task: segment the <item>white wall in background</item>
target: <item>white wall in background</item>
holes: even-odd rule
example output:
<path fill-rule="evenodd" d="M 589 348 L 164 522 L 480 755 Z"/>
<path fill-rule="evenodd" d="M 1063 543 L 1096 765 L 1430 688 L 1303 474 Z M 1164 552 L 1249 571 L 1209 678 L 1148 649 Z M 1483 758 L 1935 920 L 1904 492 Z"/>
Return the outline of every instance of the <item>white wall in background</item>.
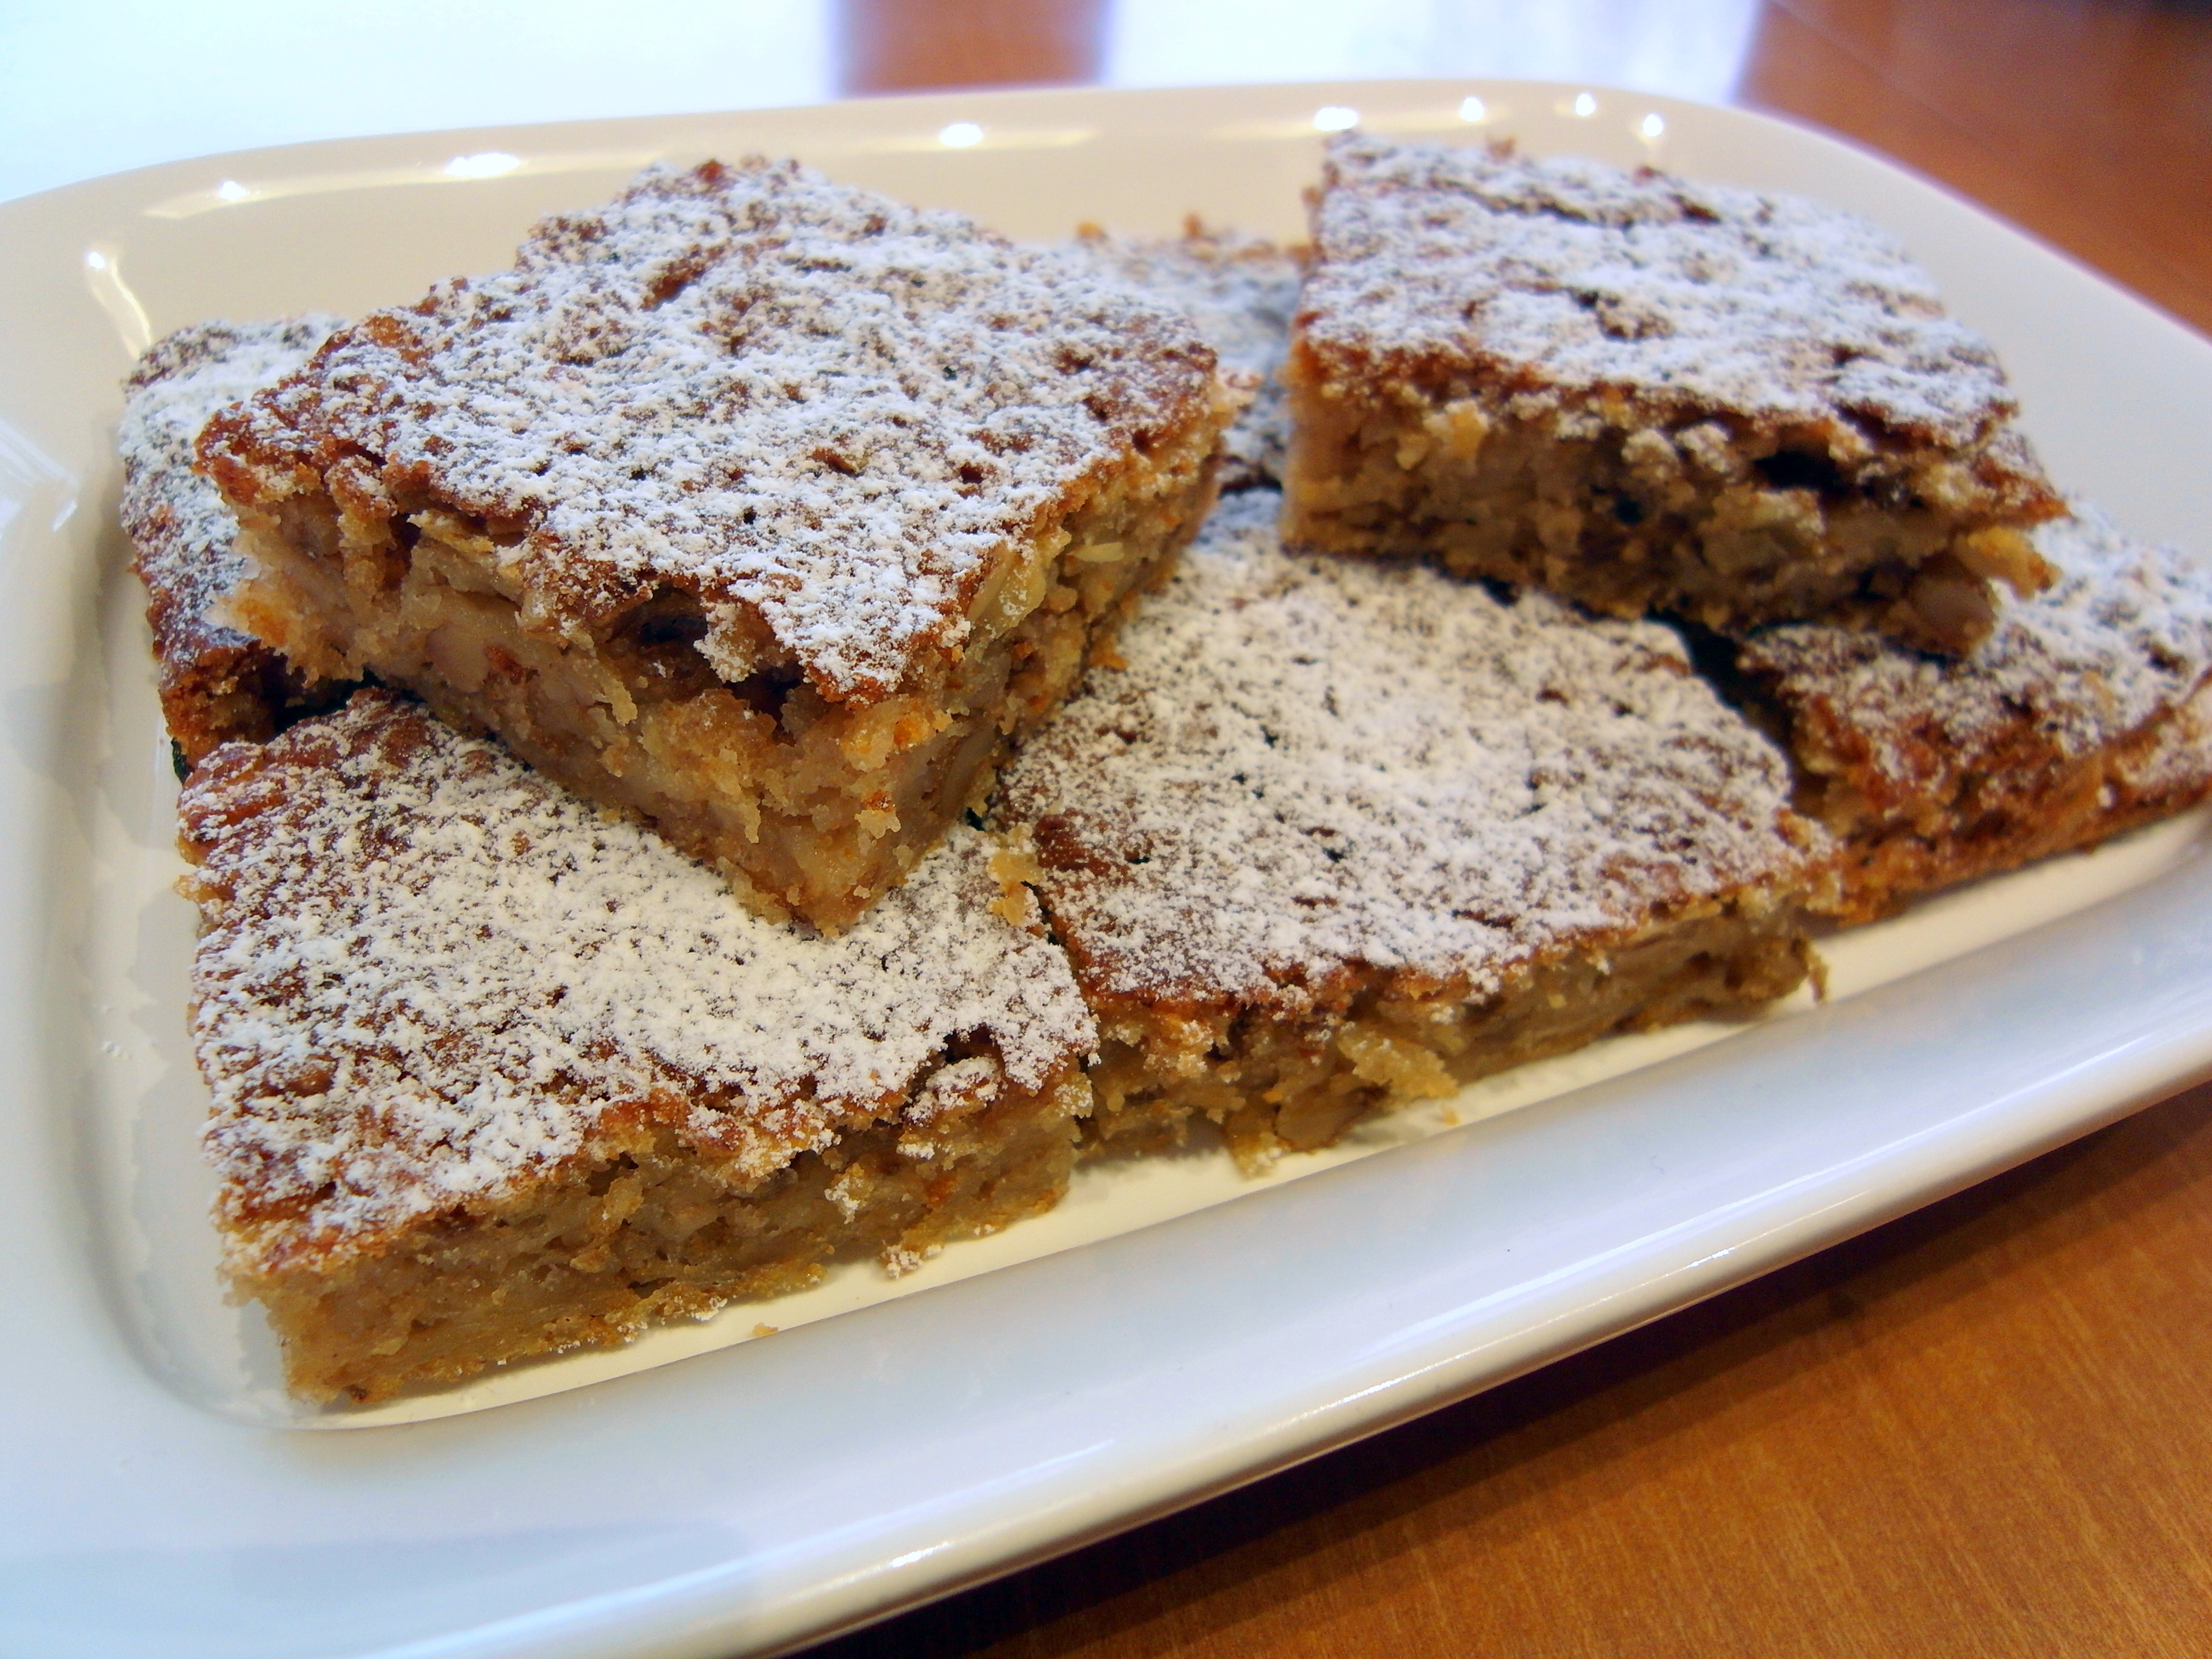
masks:
<path fill-rule="evenodd" d="M 831 94 L 830 0 L 0 0 L 0 200 L 125 168 L 201 154 L 310 139 L 465 125 L 806 103 Z"/>
<path fill-rule="evenodd" d="M 1749 48 L 1759 10 L 1759 0 L 1675 0 L 1662 8 L 1642 0 L 1117 0 L 1110 21 L 1104 76 L 1115 85 L 1159 85 L 1369 76 L 1474 75 L 1589 82 L 1717 102 L 1732 96 Z"/>
<path fill-rule="evenodd" d="M 116 170 L 201 154 L 310 139 L 465 125 L 808 103 L 835 95 L 834 0 L 0 0 L 0 200 Z M 1752 40 L 1759 0 L 1115 0 L 1109 11 L 1103 79 L 1123 86 L 1419 75 L 1521 76 L 1610 84 L 1716 101 L 1730 97 Z"/>

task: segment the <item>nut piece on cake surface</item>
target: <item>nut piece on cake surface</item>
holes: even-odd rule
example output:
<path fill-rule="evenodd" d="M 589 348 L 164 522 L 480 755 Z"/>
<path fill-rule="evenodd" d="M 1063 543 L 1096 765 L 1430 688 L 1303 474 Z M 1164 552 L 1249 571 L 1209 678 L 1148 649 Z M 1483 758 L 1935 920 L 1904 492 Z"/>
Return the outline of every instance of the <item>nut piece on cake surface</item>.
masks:
<path fill-rule="evenodd" d="M 300 373 L 210 424 L 199 455 L 238 516 L 252 573 L 231 601 L 234 618 L 310 674 L 404 684 L 464 729 L 494 731 L 526 760 L 595 799 L 639 810 L 765 913 L 843 927 L 899 881 L 978 794 L 1009 740 L 1055 705 L 1211 502 L 1217 439 L 1238 404 L 1196 330 L 1068 254 L 1018 250 L 956 214 L 918 211 L 781 162 L 651 172 L 607 208 L 540 224 L 508 272 L 441 285 L 415 307 L 377 313 L 336 335 Z"/>
<path fill-rule="evenodd" d="M 1752 1009 L 1797 987 L 1811 963 L 1805 912 L 1826 883 L 1826 836 L 1790 812 L 1787 761 L 1692 672 L 1679 636 L 1658 623 L 1589 619 L 1542 592 L 1511 603 L 1422 566 L 1286 556 L 1276 538 L 1277 496 L 1256 490 L 1229 497 L 1122 646 L 1126 667 L 1094 670 L 1082 691 L 1026 743 L 1002 780 L 998 819 L 1030 858 L 1030 878 L 1102 1028 L 1091 1142 L 1108 1152 L 1178 1139 L 1195 1115 L 1213 1119 L 1247 1164 L 1331 1141 L 1364 1115 L 1620 1030 Z"/>
<path fill-rule="evenodd" d="M 1293 422 L 1285 529 L 1291 540 L 1324 551 L 1425 555 L 1459 573 L 1545 588 L 1611 615 L 1667 611 L 1718 629 L 1807 618 L 1875 629 L 1935 651 L 1967 651 L 1995 625 L 1997 581 L 2028 595 L 2052 579 L 2023 532 L 2063 510 L 2014 420 L 2016 403 L 1989 343 L 1947 314 L 1930 280 L 1875 225 L 1830 206 L 1567 158 L 1533 159 L 1503 148 L 1418 146 L 1349 135 L 1331 143 L 1315 216 L 1315 249 L 1286 368 Z"/>
<path fill-rule="evenodd" d="M 210 414 L 297 369 L 343 320 L 334 316 L 308 314 L 266 323 L 205 323 L 179 331 L 150 346 L 125 383 L 125 403 L 117 441 L 125 472 L 119 517 L 134 549 L 133 565 L 147 590 L 160 699 L 169 733 L 187 767 L 227 739 L 265 739 L 295 718 L 334 705 L 349 687 L 301 675 L 267 645 L 217 620 L 217 613 L 246 570 L 234 549 L 237 524 L 212 483 L 192 470 L 194 440 Z"/>
<path fill-rule="evenodd" d="M 1798 769 L 1797 807 L 1826 825 L 1842 845 L 1838 915 L 1847 922 L 1874 921 L 1918 895 L 2100 841 L 2193 805 L 2212 788 L 2212 576 L 2201 559 L 2124 536 L 2100 510 L 2076 502 L 2075 515 L 2038 528 L 2034 543 L 2060 577 L 2043 595 L 2004 609 L 1996 631 L 1964 659 L 1936 659 L 1877 636 L 1829 626 L 1798 623 L 1760 631 L 1734 647 L 1735 690 L 1785 738 Z"/>
<path fill-rule="evenodd" d="M 805 1285 L 833 1260 L 873 1253 L 907 1267 L 945 1241 L 993 1230 L 1055 1203 L 1071 1172 L 1095 1028 L 1057 947 L 1008 919 L 988 841 L 963 824 L 904 885 L 836 938 L 752 915 L 719 878 L 628 817 L 605 812 L 391 692 L 372 689 L 264 745 L 226 744 L 200 766 L 182 797 L 182 840 L 204 927 L 192 970 L 194 1051 L 214 1100 L 204 1143 L 222 1181 L 216 1214 L 233 1284 L 265 1306 L 295 1392 L 367 1403 L 540 1353 L 623 1341 L 648 1324 Z"/>

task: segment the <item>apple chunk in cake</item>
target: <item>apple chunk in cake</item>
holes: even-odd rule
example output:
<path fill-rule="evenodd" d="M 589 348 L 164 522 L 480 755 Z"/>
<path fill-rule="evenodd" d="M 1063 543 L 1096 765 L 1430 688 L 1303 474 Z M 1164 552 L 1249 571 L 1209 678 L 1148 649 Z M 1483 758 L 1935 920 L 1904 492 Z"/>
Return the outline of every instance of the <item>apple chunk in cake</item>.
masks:
<path fill-rule="evenodd" d="M 182 838 L 204 928 L 193 968 L 195 1052 L 215 1101 L 204 1142 L 222 1178 L 217 1216 L 233 1283 L 264 1305 L 300 1394 L 366 1401 L 536 1353 L 624 1340 L 648 1323 L 805 1285 L 835 1257 L 880 1251 L 892 1265 L 1053 1205 L 1069 1175 L 1094 1030 L 1060 951 L 1028 929 L 991 871 L 990 843 L 964 825 L 902 887 L 839 937 L 757 917 L 720 879 L 626 817 L 605 812 L 387 691 L 370 690 L 265 744 L 218 748 L 185 790 Z"/>
<path fill-rule="evenodd" d="M 1756 1006 L 1799 985 L 1810 963 L 1802 909 L 1823 879 L 1825 837 L 1790 813 L 1784 757 L 1692 673 L 1678 636 L 1654 623 L 1589 620 L 1543 593 L 1511 602 L 1419 566 L 1288 556 L 1279 546 L 1272 491 L 1231 496 L 1121 645 L 1126 667 L 1094 670 L 1081 693 L 1026 744 L 1002 781 L 999 812 L 1102 1027 L 1091 1135 L 1107 1149 L 1178 1138 L 1194 1115 L 1216 1120 L 1246 1163 L 1329 1141 L 1364 1114 L 1625 1030 Z"/>
<path fill-rule="evenodd" d="M 763 913 L 842 927 L 899 881 L 984 787 L 1006 741 L 1054 705 L 1211 501 L 1217 438 L 1237 405 L 1195 328 L 1061 252 L 1018 250 L 956 214 L 915 210 L 783 162 L 650 173 L 605 210 L 541 223 L 506 273 L 441 285 L 415 307 L 377 313 L 336 336 L 301 373 L 210 425 L 199 453 L 239 517 L 253 572 L 232 602 L 236 619 L 311 674 L 374 676 L 416 690 L 451 722 L 497 733 L 521 757 L 592 798 L 643 811 L 678 845 L 719 867 Z"/>
<path fill-rule="evenodd" d="M 1994 625 L 1996 580 L 2026 595 L 2051 580 L 2023 532 L 2062 509 L 2013 419 L 2016 403 L 1988 343 L 1946 314 L 1930 280 L 1869 222 L 1827 206 L 1570 159 L 1528 159 L 1507 149 L 1401 146 L 1354 135 L 1332 145 L 1288 366 L 1294 432 L 1286 484 L 1289 536 L 1324 551 L 1422 554 L 1462 573 L 1549 589 L 1612 615 L 1668 611 L 1723 630 L 1795 618 L 1875 628 L 1935 650 L 1967 650 Z"/>
<path fill-rule="evenodd" d="M 244 325 L 215 322 L 184 329 L 159 341 L 143 356 L 128 381 L 117 445 L 125 467 L 120 518 L 134 548 L 134 565 L 147 591 L 161 702 L 167 727 L 185 764 L 195 763 L 217 744 L 234 738 L 264 739 L 302 714 L 331 706 L 348 688 L 301 674 L 268 646 L 219 621 L 218 611 L 245 572 L 234 547 L 237 524 L 212 483 L 192 470 L 194 440 L 210 415 L 296 369 L 342 320 L 334 316 L 308 315 Z"/>
<path fill-rule="evenodd" d="M 2051 590 L 2006 611 L 1996 632 L 1964 659 L 1938 659 L 1866 635 L 1809 623 L 1765 629 L 1735 647 L 1735 684 L 1789 744 L 1799 769 L 1798 808 L 1826 825 L 1842 845 L 1839 912 L 1846 921 L 1870 921 L 1919 894 L 2103 839 L 2195 805 L 2212 784 L 2212 574 L 2198 559 L 2128 538 L 2094 507 L 2038 531 L 2038 550 L 2060 574 Z"/>

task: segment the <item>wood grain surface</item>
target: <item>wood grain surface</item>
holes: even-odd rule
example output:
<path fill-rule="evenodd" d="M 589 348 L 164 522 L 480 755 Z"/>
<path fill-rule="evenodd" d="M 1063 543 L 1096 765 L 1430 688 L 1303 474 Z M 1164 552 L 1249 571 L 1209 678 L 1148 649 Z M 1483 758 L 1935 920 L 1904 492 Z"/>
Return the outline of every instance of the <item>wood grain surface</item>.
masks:
<path fill-rule="evenodd" d="M 2212 331 L 2212 4 L 2071 0 L 1784 0 L 1764 6 L 1738 99 L 1845 134 L 1945 183 L 2097 267 L 2201 330 Z"/>
<path fill-rule="evenodd" d="M 2212 1088 L 2199 1088 L 1918 1214 L 1498 1389 L 1205 1505 L 826 1645 L 821 1655 L 1133 1658 L 1137 1656 L 1718 1655 L 2201 1656 L 2212 1653 Z M 1849 135 L 1983 202 L 2203 330 L 2212 331 L 2212 6 L 2031 0 L 1786 0 L 1762 9 L 1739 98 Z M 1080 81 L 1097 73 L 1101 5 L 854 0 L 838 13 L 848 89 Z"/>

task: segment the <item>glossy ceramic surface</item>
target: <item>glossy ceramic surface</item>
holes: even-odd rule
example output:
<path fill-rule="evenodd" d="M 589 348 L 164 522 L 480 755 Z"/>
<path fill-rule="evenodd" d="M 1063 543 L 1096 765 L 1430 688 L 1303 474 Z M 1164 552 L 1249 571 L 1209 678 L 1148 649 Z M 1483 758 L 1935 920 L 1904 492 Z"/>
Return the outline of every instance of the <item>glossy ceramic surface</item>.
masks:
<path fill-rule="evenodd" d="M 2186 544 L 2212 501 L 2191 440 L 2212 424 L 2212 348 L 2075 267 L 1879 161 L 1754 116 L 1579 88 L 1474 82 L 951 97 L 789 112 L 349 142 L 169 166 L 0 206 L 0 806 L 15 853 L 0 876 L 11 1159 L 0 1175 L 0 1244 L 22 1337 L 0 1355 L 13 1502 L 0 1518 L 0 1651 L 68 1655 L 706 1654 L 787 1644 L 1220 1488 L 1595 1340 L 2078 1133 L 2212 1065 L 2212 887 L 2193 820 L 1966 894 L 1838 944 L 1834 997 L 1732 1036 L 1705 1028 L 1615 1044 L 1492 1083 L 1254 1186 L 1203 1158 L 1091 1172 L 1063 1209 L 891 1285 L 869 1271 L 614 1355 L 564 1360 L 371 1416 L 303 1416 L 278 1396 L 258 1322 L 220 1304 L 192 1134 L 200 1105 L 180 1031 L 190 911 L 168 892 L 173 795 L 114 509 L 116 381 L 145 339 L 191 319 L 400 301 L 440 274 L 500 264 L 531 216 L 601 198 L 646 160 L 793 150 L 842 178 L 975 212 L 1017 235 L 1062 235 L 1076 218 L 1166 231 L 1188 210 L 1257 231 L 1295 235 L 1320 123 L 1522 142 L 1824 196 L 1890 223 L 2006 354 L 2052 470 L 2138 528 Z"/>

